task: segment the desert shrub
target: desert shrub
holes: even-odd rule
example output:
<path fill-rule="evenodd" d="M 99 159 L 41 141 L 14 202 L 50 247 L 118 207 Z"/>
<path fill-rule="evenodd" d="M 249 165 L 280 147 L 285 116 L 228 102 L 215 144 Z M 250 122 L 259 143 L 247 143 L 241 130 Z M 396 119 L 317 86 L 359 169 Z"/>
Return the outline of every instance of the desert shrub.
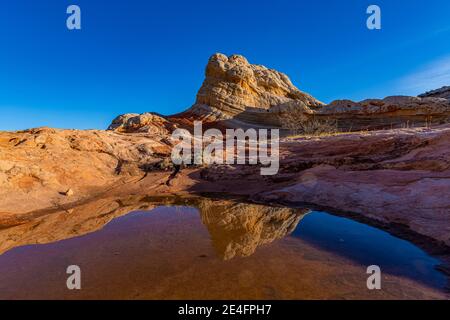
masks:
<path fill-rule="evenodd" d="M 280 114 L 279 119 L 282 129 L 288 129 L 292 135 L 314 135 L 331 134 L 337 132 L 337 121 L 329 119 L 321 119 L 317 118 L 313 115 L 309 115 L 305 114 L 302 110 L 291 110 L 288 112 L 284 112 Z"/>

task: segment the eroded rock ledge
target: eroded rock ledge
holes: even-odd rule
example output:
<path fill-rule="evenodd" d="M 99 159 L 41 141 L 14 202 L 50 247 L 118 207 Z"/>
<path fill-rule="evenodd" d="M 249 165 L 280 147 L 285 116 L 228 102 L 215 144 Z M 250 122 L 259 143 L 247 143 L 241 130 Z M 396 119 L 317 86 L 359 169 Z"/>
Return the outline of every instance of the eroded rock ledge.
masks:
<path fill-rule="evenodd" d="M 10 214 L 25 213 L 29 211 L 58 206 L 58 205 L 83 199 L 143 176 L 146 169 L 159 162 L 170 153 L 171 147 L 166 135 L 148 134 L 121 134 L 110 131 L 94 130 L 85 131 L 75 130 L 61 130 L 46 128 L 38 128 L 16 132 L 0 132 L 0 221 Z M 71 192 L 67 194 L 69 188 Z"/>
<path fill-rule="evenodd" d="M 333 208 L 340 211 L 355 213 L 378 221 L 384 224 L 394 224 L 435 240 L 437 244 L 450 246 L 450 200 L 448 196 L 450 188 L 450 125 L 434 129 L 408 129 L 370 132 L 363 134 L 358 133 L 312 138 L 287 139 L 281 143 L 281 161 L 279 174 L 271 177 L 258 177 L 257 168 L 245 166 L 235 167 L 216 166 L 204 169 L 201 174 L 202 179 L 217 185 L 217 189 L 228 190 L 249 195 L 253 200 L 267 203 L 274 202 L 289 204 L 310 204 L 321 207 Z M 242 191 L 238 188 L 243 184 Z"/>

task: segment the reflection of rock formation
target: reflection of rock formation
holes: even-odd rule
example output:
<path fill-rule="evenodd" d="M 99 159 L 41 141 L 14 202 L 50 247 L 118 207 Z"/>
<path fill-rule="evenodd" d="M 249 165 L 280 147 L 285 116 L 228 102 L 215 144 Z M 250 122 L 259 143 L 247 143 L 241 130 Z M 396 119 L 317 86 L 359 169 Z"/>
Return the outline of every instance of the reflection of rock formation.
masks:
<path fill-rule="evenodd" d="M 0 254 L 1 254 L 15 247 L 34 244 L 45 244 L 84 235 L 101 229 L 112 220 L 133 211 L 140 210 L 149 210 L 155 207 L 151 203 L 141 202 L 139 198 L 132 197 L 123 199 L 107 198 L 88 203 L 67 211 L 59 211 L 40 217 L 19 225 L 5 229 L 0 229 Z"/>
<path fill-rule="evenodd" d="M 99 230 L 114 219 L 133 211 L 150 210 L 158 206 L 169 206 L 173 205 L 199 207 L 202 220 L 210 232 L 214 247 L 224 259 L 230 259 L 235 256 L 247 256 L 252 254 L 259 245 L 265 244 L 284 237 L 293 231 L 306 212 L 298 209 L 281 208 L 259 205 L 240 203 L 233 201 L 216 201 L 200 198 L 185 198 L 171 197 L 165 198 L 132 196 L 125 198 L 105 198 L 88 203 L 67 211 L 63 210 L 33 219 L 23 224 L 5 229 L 0 229 L 0 254 L 19 246 L 50 243 L 85 235 Z"/>
<path fill-rule="evenodd" d="M 19 246 L 50 243 L 81 236 L 100 230 L 112 220 L 133 211 L 150 210 L 158 206 L 165 206 L 176 205 L 198 207 L 201 212 L 201 218 L 211 234 L 214 246 L 221 256 L 226 259 L 230 259 L 235 256 L 247 256 L 252 254 L 258 246 L 282 238 L 294 230 L 303 215 L 304 211 L 285 208 L 278 208 L 261 205 L 248 204 L 222 200 L 216 201 L 201 198 L 153 197 L 130 196 L 126 198 L 107 198 L 94 201 L 66 211 L 62 210 L 39 217 L 19 225 L 5 229 L 0 229 L 0 254 Z"/>
<path fill-rule="evenodd" d="M 308 210 L 274 207 L 261 205 L 231 202 L 232 201 L 214 201 L 206 200 L 201 202 L 199 206 L 203 223 L 207 226 L 212 238 L 213 244 L 217 252 L 226 260 L 230 259 L 236 256 L 249 256 L 253 254 L 258 246 L 269 243 L 286 236 L 293 232 L 307 211 Z"/>

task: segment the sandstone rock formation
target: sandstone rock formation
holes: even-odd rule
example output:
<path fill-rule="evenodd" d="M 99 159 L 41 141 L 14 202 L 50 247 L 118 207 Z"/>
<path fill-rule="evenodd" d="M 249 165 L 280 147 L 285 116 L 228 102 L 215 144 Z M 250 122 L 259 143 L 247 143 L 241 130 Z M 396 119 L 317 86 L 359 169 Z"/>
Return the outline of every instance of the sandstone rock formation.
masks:
<path fill-rule="evenodd" d="M 313 118 L 326 121 L 335 121 L 339 131 L 352 131 L 382 129 L 428 126 L 432 124 L 442 124 L 450 121 L 450 101 L 441 98 L 448 99 L 450 91 L 447 87 L 425 94 L 419 97 L 409 97 L 395 96 L 382 99 L 371 99 L 358 102 L 347 100 L 339 100 L 325 105 L 313 97 L 300 91 L 294 86 L 286 75 L 259 65 L 252 65 L 243 57 L 238 55 L 226 56 L 219 53 L 212 56 L 207 64 L 204 82 L 198 93 L 196 102 L 185 115 L 193 114 L 199 119 L 221 121 L 227 127 L 278 127 L 283 128 L 283 117 L 293 110 L 300 111 L 309 119 Z"/>
<path fill-rule="evenodd" d="M 0 132 L 0 212 L 23 213 L 31 210 L 52 207 L 56 203 L 67 201 L 74 201 L 106 189 L 127 179 L 142 176 L 146 167 L 161 161 L 163 155 L 168 155 L 172 149 L 166 140 L 152 134 L 139 134 L 125 135 L 107 131 L 94 131 L 61 130 L 46 128 L 38 128 L 17 132 Z M 72 197 L 64 196 L 70 188 Z"/>
<path fill-rule="evenodd" d="M 210 58 L 206 68 L 205 77 L 204 82 L 197 95 L 197 99 L 194 105 L 189 111 L 199 116 L 203 117 L 207 116 L 216 120 L 223 120 L 232 118 L 248 110 L 263 111 L 268 111 L 272 107 L 290 103 L 297 103 L 305 107 L 317 107 L 323 104 L 311 96 L 298 90 L 291 82 L 289 78 L 284 74 L 260 65 L 253 65 L 249 63 L 245 57 L 238 55 L 227 56 L 217 53 Z"/>
<path fill-rule="evenodd" d="M 450 248 L 450 200 L 448 196 L 450 189 L 450 125 L 434 129 L 410 129 L 387 131 L 376 131 L 363 134 L 350 134 L 304 140 L 293 140 L 283 145 L 280 177 L 288 181 L 285 186 L 280 186 L 254 195 L 255 199 L 266 202 L 279 201 L 286 203 L 309 203 L 348 212 L 353 212 L 388 225 L 393 224 L 428 238 L 427 242 Z"/>
<path fill-rule="evenodd" d="M 155 113 L 149 113 L 137 114 L 127 114 L 121 115 L 114 119 L 108 129 L 113 131 L 125 133 L 129 133 L 138 132 L 147 133 L 155 135 L 167 135 L 177 128 L 175 125 L 162 116 Z"/>
<path fill-rule="evenodd" d="M 335 101 L 315 112 L 314 116 L 320 119 L 333 119 L 337 121 L 338 128 L 343 131 L 373 130 L 378 129 L 420 127 L 450 123 L 450 101 L 441 98 L 427 97 L 392 96 L 384 99 L 370 99 L 359 102 L 354 102 L 350 100 L 339 100 Z"/>
<path fill-rule="evenodd" d="M 308 94 L 301 91 L 294 86 L 287 75 L 260 65 L 250 64 L 245 57 L 238 55 L 226 56 L 218 52 L 209 58 L 205 73 L 205 79 L 197 95 L 196 103 L 189 109 L 177 115 L 163 116 L 152 113 L 122 115 L 114 120 L 109 129 L 120 132 L 147 132 L 157 134 L 166 134 L 179 126 L 189 128 L 194 120 L 201 120 L 213 127 L 224 128 L 248 128 L 271 127 L 287 129 L 285 118 L 300 113 L 308 122 L 313 120 L 336 123 L 335 127 L 341 132 L 399 128 L 420 127 L 450 123 L 450 88 L 446 87 L 424 94 L 418 97 L 394 96 L 383 99 L 370 99 L 359 102 L 348 100 L 338 100 L 326 105 Z"/>

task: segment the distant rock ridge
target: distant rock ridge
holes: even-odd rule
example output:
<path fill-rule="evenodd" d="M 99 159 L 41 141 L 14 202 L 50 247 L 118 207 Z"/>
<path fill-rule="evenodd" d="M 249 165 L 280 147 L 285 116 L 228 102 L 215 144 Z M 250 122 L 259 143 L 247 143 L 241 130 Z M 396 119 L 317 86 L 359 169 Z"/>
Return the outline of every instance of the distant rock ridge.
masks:
<path fill-rule="evenodd" d="M 318 114 L 346 114 L 350 113 L 355 114 L 384 114 L 400 112 L 404 115 L 426 115 L 444 113 L 449 112 L 449 102 L 443 99 L 435 98 L 425 98 L 405 96 L 390 96 L 383 99 L 367 99 L 360 102 L 356 102 L 349 100 L 336 100 L 316 112 Z"/>
<path fill-rule="evenodd" d="M 439 98 L 429 97 L 391 96 L 383 99 L 368 99 L 360 102 L 356 102 L 349 100 L 337 100 L 315 112 L 315 116 L 320 119 L 332 119 L 336 121 L 340 130 L 345 131 L 371 130 L 410 127 L 419 127 L 444 124 L 450 122 L 450 100 Z"/>
<path fill-rule="evenodd" d="M 430 97 L 437 98 L 441 98 L 445 99 L 450 100 L 450 86 L 443 86 L 442 88 L 426 92 L 426 93 L 419 95 L 419 97 L 423 98 Z"/>

